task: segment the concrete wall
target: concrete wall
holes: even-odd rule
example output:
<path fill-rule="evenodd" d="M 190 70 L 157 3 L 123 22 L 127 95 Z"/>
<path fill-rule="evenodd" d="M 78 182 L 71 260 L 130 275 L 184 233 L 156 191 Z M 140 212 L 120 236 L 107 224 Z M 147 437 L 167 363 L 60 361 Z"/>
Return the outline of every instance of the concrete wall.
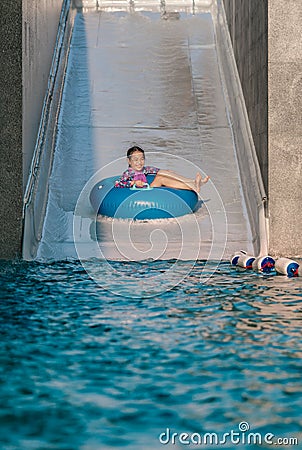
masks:
<path fill-rule="evenodd" d="M 272 253 L 288 256 L 302 256 L 302 5 L 301 0 L 269 0 L 268 17 L 269 44 L 268 51 L 268 68 L 269 76 L 268 80 L 269 102 L 269 138 L 268 142 L 269 160 L 269 196 L 270 248 Z"/>
<path fill-rule="evenodd" d="M 17 1 L 2 2 L 1 6 L 0 23 L 0 134 L 0 155 L 1 159 L 0 170 L 0 258 L 6 257 L 10 258 L 20 254 L 20 241 L 22 230 L 22 199 L 23 195 L 22 176 L 22 0 Z"/>
<path fill-rule="evenodd" d="M 272 255 L 302 257 L 302 103 L 302 13 L 301 0 L 223 0 L 236 60 L 249 117 L 255 145 L 268 197 L 269 239 L 269 250 Z"/>
<path fill-rule="evenodd" d="M 23 194 L 32 155 L 34 149 L 47 82 L 58 25 L 60 12 L 63 0 L 14 0 L 2 2 L 0 18 L 0 62 L 1 66 L 0 77 L 0 153 L 1 157 L 0 172 L 0 258 L 13 258 L 21 255 L 22 223 Z"/>
<path fill-rule="evenodd" d="M 268 88 L 267 78 L 268 70 L 267 62 L 268 40 L 267 32 L 268 26 L 268 21 L 267 0 L 223 0 L 235 57 L 244 95 L 251 128 L 258 159 L 260 163 L 262 176 L 266 191 L 268 188 L 268 154 L 267 150 L 268 134 L 267 108 Z"/>

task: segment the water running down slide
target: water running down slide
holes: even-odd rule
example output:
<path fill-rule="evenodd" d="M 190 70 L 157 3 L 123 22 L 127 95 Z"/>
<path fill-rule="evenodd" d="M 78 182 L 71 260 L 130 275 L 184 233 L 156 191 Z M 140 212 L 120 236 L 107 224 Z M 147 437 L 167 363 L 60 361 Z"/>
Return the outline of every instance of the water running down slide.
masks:
<path fill-rule="evenodd" d="M 217 47 L 217 25 L 213 7 L 192 10 L 186 7 L 178 7 L 172 1 L 173 8 L 164 12 L 159 8 L 119 10 L 97 9 L 78 11 L 75 19 L 59 119 L 52 173 L 49 182 L 48 202 L 42 237 L 37 256 L 41 261 L 97 257 L 126 260 L 165 259 L 222 259 L 241 248 L 253 253 L 259 250 L 247 211 L 246 198 L 239 170 L 227 92 L 224 82 L 225 76 Z M 196 214 L 174 219 L 141 223 L 96 217 L 89 203 L 89 191 L 100 178 L 120 174 L 126 167 L 125 151 L 135 143 L 146 149 L 147 163 L 166 169 L 171 169 L 193 178 L 198 170 L 211 176 L 211 181 L 201 189 L 202 204 Z"/>

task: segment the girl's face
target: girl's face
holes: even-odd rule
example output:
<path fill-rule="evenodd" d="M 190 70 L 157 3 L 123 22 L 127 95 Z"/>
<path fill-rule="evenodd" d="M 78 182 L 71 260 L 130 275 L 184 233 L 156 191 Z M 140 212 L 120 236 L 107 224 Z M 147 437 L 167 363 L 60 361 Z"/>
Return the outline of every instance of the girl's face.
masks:
<path fill-rule="evenodd" d="M 136 171 L 140 171 L 142 170 L 144 166 L 145 160 L 144 154 L 142 152 L 136 151 L 128 158 L 128 163 L 131 168 Z"/>

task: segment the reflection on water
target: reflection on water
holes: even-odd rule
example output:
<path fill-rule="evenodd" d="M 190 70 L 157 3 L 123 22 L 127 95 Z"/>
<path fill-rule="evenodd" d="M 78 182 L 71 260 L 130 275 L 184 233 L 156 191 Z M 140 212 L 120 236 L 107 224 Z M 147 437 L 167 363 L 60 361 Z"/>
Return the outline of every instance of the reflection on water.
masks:
<path fill-rule="evenodd" d="M 176 432 L 201 433 L 208 431 L 225 432 L 236 429 L 241 421 L 248 421 L 252 431 L 271 432 L 278 436 L 298 436 L 301 428 L 301 354 L 302 280 L 239 271 L 222 262 L 206 284 L 201 282 L 200 274 L 206 265 L 199 260 L 186 279 L 169 291 L 151 298 L 146 297 L 118 296 L 91 281 L 79 262 L 59 262 L 51 264 L 25 263 L 1 263 L 1 297 L 0 312 L 2 343 L 1 352 L 1 447 L 7 449 L 106 449 L 127 447 L 131 449 L 161 449 L 158 435 L 168 427 Z M 134 294 L 140 279 L 150 278 L 150 274 L 162 271 L 174 261 L 150 261 L 143 263 L 114 262 L 114 268 L 129 274 Z M 101 270 L 104 262 L 96 260 L 90 264 L 98 264 Z M 212 262 L 205 270 L 212 271 Z M 181 448 L 171 444 L 168 448 Z"/>

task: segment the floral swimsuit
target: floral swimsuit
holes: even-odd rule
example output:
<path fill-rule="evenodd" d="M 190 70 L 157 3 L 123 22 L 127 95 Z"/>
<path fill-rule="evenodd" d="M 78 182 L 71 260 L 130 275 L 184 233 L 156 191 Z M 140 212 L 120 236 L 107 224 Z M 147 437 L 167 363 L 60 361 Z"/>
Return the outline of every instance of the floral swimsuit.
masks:
<path fill-rule="evenodd" d="M 131 182 L 133 181 L 140 180 L 146 183 L 147 182 L 146 175 L 151 174 L 157 174 L 157 173 L 160 169 L 157 168 L 152 166 L 144 166 L 142 170 L 142 171 L 139 172 L 129 167 L 126 171 L 124 171 L 120 178 L 116 181 L 114 186 L 120 188 L 130 188 L 131 186 Z"/>

